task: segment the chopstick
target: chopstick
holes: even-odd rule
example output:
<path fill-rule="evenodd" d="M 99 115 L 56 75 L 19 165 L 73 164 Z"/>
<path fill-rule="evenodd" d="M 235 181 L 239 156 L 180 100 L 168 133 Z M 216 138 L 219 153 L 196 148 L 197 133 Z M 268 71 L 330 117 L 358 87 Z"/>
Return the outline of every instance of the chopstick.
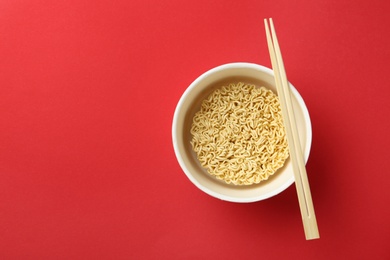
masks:
<path fill-rule="evenodd" d="M 272 18 L 268 19 L 270 23 L 271 33 L 269 28 L 267 19 L 264 19 L 267 41 L 274 73 L 277 90 L 280 102 L 284 124 L 286 130 L 289 149 L 292 162 L 295 181 L 298 198 L 304 229 L 306 240 L 315 239 L 319 238 L 319 233 L 313 204 L 303 156 L 298 134 L 294 111 L 291 99 L 290 89 L 286 74 L 282 57 Z"/>

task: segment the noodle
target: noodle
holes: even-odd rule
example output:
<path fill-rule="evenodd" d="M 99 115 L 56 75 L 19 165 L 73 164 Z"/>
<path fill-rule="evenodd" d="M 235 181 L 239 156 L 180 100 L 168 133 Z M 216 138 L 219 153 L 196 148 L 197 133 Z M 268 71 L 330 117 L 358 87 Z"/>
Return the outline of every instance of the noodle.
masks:
<path fill-rule="evenodd" d="M 229 184 L 242 185 L 250 185 L 266 180 L 283 166 L 289 155 L 287 141 L 283 124 L 280 106 L 278 98 L 272 91 L 263 87 L 259 88 L 249 84 L 240 83 L 230 84 L 217 89 L 202 102 L 200 111 L 195 114 L 191 128 L 192 139 L 191 144 L 201 165 L 206 169 L 208 173 Z"/>

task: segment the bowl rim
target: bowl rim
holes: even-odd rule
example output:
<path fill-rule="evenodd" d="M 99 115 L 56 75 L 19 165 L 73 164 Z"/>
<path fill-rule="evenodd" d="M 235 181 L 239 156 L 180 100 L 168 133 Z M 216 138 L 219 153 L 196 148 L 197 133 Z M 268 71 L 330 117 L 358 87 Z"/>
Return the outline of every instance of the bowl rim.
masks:
<path fill-rule="evenodd" d="M 239 198 L 218 193 L 200 184 L 193 176 L 186 166 L 183 159 L 178 146 L 177 139 L 178 116 L 181 109 L 189 94 L 198 84 L 202 80 L 212 74 L 225 69 L 244 68 L 259 70 L 274 77 L 273 69 L 255 63 L 245 62 L 234 62 L 220 65 L 210 69 L 199 76 L 186 88 L 179 100 L 175 109 L 172 124 L 172 139 L 174 151 L 178 162 L 181 168 L 192 183 L 199 189 L 211 196 L 225 201 L 243 203 L 255 202 L 267 199 L 280 193 L 293 184 L 295 180 L 293 176 L 281 186 L 265 194 L 249 197 Z M 292 93 L 299 103 L 306 125 L 306 144 L 304 154 L 305 164 L 308 160 L 312 142 L 312 125 L 307 107 L 302 97 L 295 87 L 289 82 Z"/>

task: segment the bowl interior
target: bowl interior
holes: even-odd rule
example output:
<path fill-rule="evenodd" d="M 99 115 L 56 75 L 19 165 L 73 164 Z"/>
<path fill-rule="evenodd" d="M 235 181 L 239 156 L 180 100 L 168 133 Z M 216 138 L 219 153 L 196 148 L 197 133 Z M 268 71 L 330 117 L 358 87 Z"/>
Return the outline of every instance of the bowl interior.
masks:
<path fill-rule="evenodd" d="M 190 143 L 192 137 L 190 131 L 192 120 L 196 112 L 199 111 L 202 101 L 217 88 L 230 83 L 242 82 L 256 85 L 258 87 L 263 86 L 277 93 L 275 85 L 272 71 L 259 65 L 239 63 L 221 66 L 207 72 L 193 82 L 183 95 L 176 109 L 174 118 L 173 131 L 173 138 L 176 155 L 183 170 L 192 182 L 199 188 L 210 195 L 224 200 L 236 202 L 252 202 L 268 198 L 281 192 L 294 182 L 294 178 L 290 159 L 287 159 L 283 167 L 267 180 L 257 184 L 246 186 L 237 186 L 232 184 L 228 184 L 210 175 L 199 163 Z M 303 100 L 293 86 L 292 99 L 297 122 L 301 146 L 306 160 L 308 158 L 311 141 L 311 128 L 310 121 L 306 107 Z"/>

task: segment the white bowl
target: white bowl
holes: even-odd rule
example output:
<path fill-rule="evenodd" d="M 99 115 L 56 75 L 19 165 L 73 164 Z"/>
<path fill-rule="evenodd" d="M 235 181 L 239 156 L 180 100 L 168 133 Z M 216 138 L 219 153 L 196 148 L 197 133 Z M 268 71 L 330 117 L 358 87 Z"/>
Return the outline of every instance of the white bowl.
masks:
<path fill-rule="evenodd" d="M 240 81 L 266 87 L 277 93 L 274 81 L 273 71 L 263 66 L 251 63 L 230 63 L 213 68 L 197 78 L 184 92 L 177 105 L 174 115 L 172 129 L 173 146 L 178 161 L 183 171 L 194 185 L 204 192 L 216 198 L 227 201 L 236 202 L 253 202 L 263 200 L 276 195 L 288 188 L 294 182 L 294 178 L 291 161 L 288 158 L 284 166 L 277 171 L 274 175 L 269 177 L 269 179 L 258 184 L 240 186 L 228 184 L 213 177 L 200 165 L 190 143 L 192 137 L 190 131 L 193 116 L 199 109 L 202 101 L 206 97 L 215 89 L 220 87 L 225 83 L 236 82 Z M 312 135 L 311 122 L 307 108 L 302 98 L 296 89 L 290 83 L 294 110 L 297 122 L 301 146 L 304 154 L 305 162 L 307 162 L 311 147 Z"/>

